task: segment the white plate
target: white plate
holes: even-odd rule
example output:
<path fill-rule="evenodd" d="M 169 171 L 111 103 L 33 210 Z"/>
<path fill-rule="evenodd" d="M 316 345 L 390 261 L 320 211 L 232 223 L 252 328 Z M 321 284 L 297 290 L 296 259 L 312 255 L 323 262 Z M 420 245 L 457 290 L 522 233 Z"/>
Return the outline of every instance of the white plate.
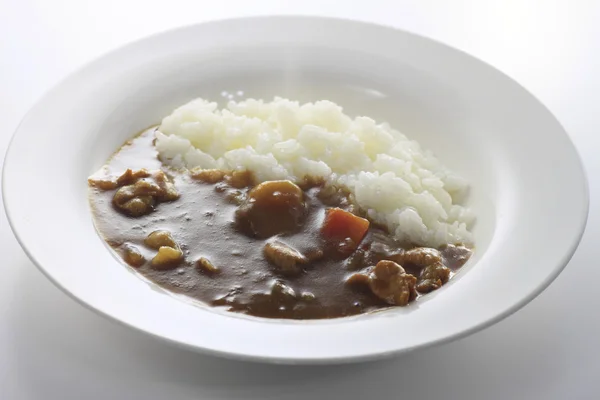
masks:
<path fill-rule="evenodd" d="M 372 358 L 402 352 L 464 336 L 500 320 L 530 301 L 556 277 L 571 257 L 581 237 L 587 217 L 588 197 L 585 177 L 578 155 L 564 130 L 547 109 L 517 83 L 491 67 L 463 53 L 430 40 L 390 28 L 341 20 L 300 17 L 272 17 L 222 21 L 183 28 L 147 38 L 106 55 L 67 78 L 43 97 L 26 116 L 14 136 L 5 160 L 3 186 L 4 200 L 9 220 L 18 240 L 32 260 L 56 285 L 91 309 L 141 331 L 189 348 L 232 357 L 291 363 L 337 362 Z M 387 122 L 434 151 L 447 165 L 466 176 L 472 184 L 471 205 L 478 215 L 475 256 L 456 278 L 440 290 L 409 307 L 350 318 L 322 321 L 291 322 L 249 318 L 192 305 L 154 289 L 115 260 L 95 231 L 88 204 L 86 179 L 128 138 L 166 115 L 176 106 L 197 96 L 224 101 L 223 92 L 270 98 L 277 95 L 303 100 L 330 99 L 342 104 L 349 114 L 366 114 Z"/>

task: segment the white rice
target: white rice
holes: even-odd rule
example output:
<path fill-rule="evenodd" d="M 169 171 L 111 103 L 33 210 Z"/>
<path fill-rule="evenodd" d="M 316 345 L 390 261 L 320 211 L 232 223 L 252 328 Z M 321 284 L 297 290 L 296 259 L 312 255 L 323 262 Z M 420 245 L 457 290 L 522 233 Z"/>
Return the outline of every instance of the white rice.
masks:
<path fill-rule="evenodd" d="M 176 109 L 172 114 L 164 118 L 156 134 L 156 146 L 163 161 L 180 168 L 249 169 L 261 181 L 277 179 L 288 179 L 298 182 L 306 176 L 323 177 L 328 183 L 347 188 L 353 194 L 355 203 L 367 211 L 370 219 L 386 225 L 397 238 L 421 245 L 434 246 L 450 243 L 472 243 L 472 235 L 469 229 L 475 218 L 469 209 L 459 204 L 468 188 L 466 181 L 448 170 L 428 151 L 422 150 L 419 144 L 384 123 L 378 125 L 373 119 L 364 116 L 352 118 L 343 113 L 342 107 L 327 100 L 304 104 L 276 97 L 272 102 L 250 99 L 239 102 L 229 102 L 226 109 L 219 110 L 216 103 L 198 98 Z"/>

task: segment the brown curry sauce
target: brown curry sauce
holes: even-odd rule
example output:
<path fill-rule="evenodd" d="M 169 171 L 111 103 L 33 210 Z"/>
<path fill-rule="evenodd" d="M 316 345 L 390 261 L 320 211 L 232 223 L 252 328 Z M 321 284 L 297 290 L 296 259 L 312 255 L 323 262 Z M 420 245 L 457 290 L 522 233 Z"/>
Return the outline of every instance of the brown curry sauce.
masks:
<path fill-rule="evenodd" d="M 384 227 L 371 223 L 363 240 L 344 249 L 344 243 L 332 243 L 322 236 L 322 226 L 328 209 L 335 207 L 365 217 L 352 203 L 347 193 L 313 182 L 301 185 L 304 208 L 296 210 L 292 220 L 285 225 L 285 217 L 263 212 L 250 223 L 244 208 L 253 185 L 249 174 L 226 175 L 219 179 L 194 179 L 189 171 L 172 169 L 162 164 L 152 143 L 154 129 L 150 129 L 124 145 L 108 162 L 103 171 L 107 177 L 121 176 L 127 170 L 165 171 L 179 196 L 155 196 L 149 204 L 153 211 L 142 215 L 130 216 L 114 202 L 115 194 L 120 188 L 109 186 L 100 188 L 104 178 L 95 176 L 90 179 L 90 200 L 97 230 L 110 246 L 140 274 L 164 289 L 189 296 L 204 303 L 255 316 L 271 318 L 318 319 L 348 316 L 389 307 L 393 300 L 387 299 L 387 276 L 398 277 L 399 267 L 409 292 L 401 305 L 441 286 L 469 259 L 472 250 L 460 245 L 449 245 L 439 249 L 426 249 L 400 243 L 391 238 Z M 175 244 L 165 249 L 150 242 L 147 237 L 156 230 L 169 233 Z M 172 256 L 177 261 L 163 265 L 153 264 L 153 259 L 163 250 L 167 257 Z M 144 180 L 146 193 L 154 194 L 151 187 L 156 181 L 160 185 L 160 177 L 149 174 Z M 278 254 L 292 258 L 292 263 L 278 265 Z M 385 266 L 382 259 L 396 262 Z M 256 220 L 265 226 L 256 227 Z"/>

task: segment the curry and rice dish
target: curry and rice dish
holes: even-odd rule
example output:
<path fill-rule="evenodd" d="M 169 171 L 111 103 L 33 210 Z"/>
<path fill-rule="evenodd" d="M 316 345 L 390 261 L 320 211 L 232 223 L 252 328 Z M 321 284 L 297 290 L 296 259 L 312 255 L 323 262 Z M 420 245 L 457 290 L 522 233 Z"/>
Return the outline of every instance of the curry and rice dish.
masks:
<path fill-rule="evenodd" d="M 386 124 L 379 124 L 367 117 L 348 118 L 337 105 L 328 101 L 303 104 L 277 98 L 272 103 L 249 99 L 219 110 L 216 104 L 198 99 L 178 108 L 157 127 L 146 130 L 125 144 L 102 169 L 89 178 L 91 206 L 99 233 L 125 263 L 160 287 L 216 307 L 259 317 L 301 319 L 317 319 L 341 317 L 407 304 L 447 283 L 472 254 L 472 212 L 461 204 L 468 189 L 465 181 L 445 168 L 431 153 L 421 150 L 420 146 Z"/>

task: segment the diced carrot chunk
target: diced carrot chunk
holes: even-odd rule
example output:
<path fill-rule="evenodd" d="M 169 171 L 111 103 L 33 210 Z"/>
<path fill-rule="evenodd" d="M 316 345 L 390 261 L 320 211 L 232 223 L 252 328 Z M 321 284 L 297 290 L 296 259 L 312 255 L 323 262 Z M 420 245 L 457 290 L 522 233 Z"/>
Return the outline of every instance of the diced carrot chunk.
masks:
<path fill-rule="evenodd" d="M 350 238 L 357 246 L 365 235 L 369 227 L 369 221 L 339 208 L 332 208 L 327 211 L 324 223 L 321 230 L 322 234 L 327 238 L 332 240 L 341 241 Z"/>

